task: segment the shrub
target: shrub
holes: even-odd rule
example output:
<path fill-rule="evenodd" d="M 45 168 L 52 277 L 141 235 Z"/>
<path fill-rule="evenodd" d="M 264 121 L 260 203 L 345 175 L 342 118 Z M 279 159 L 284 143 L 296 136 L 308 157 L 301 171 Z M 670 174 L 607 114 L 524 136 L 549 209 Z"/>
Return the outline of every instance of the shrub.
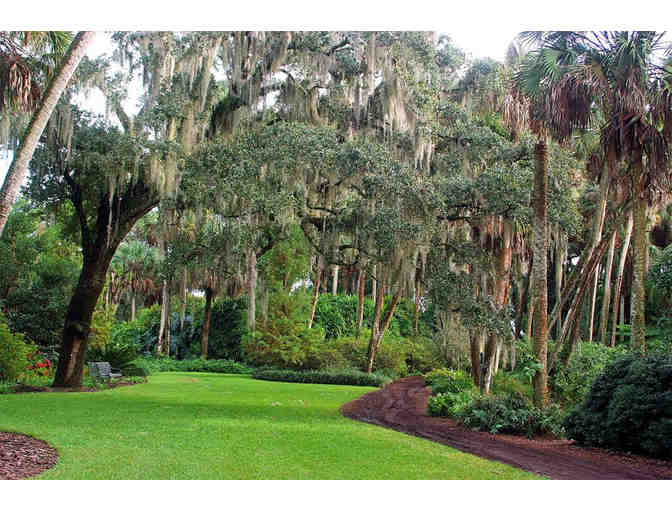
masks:
<path fill-rule="evenodd" d="M 558 406 L 552 405 L 543 410 L 536 408 L 526 399 L 520 396 L 512 395 L 491 395 L 477 398 L 465 406 L 461 413 L 460 419 L 468 427 L 486 431 L 492 434 L 503 433 L 518 435 L 525 435 L 529 437 L 546 434 L 552 434 L 559 437 L 563 434 L 562 423 L 562 412 Z"/>
<path fill-rule="evenodd" d="M 432 416 L 438 416 L 459 419 L 463 416 L 465 410 L 473 401 L 477 394 L 473 391 L 464 391 L 457 393 L 441 393 L 428 399 L 428 413 Z"/>
<path fill-rule="evenodd" d="M 252 372 L 251 368 L 241 363 L 230 360 L 205 360 L 201 359 L 179 360 L 171 358 L 159 358 L 143 357 L 135 360 L 130 366 L 139 367 L 143 369 L 149 374 L 157 372 L 170 372 L 174 371 L 187 372 L 205 372 L 216 373 L 239 374 L 248 374 Z"/>
<path fill-rule="evenodd" d="M 138 357 L 138 349 L 136 344 L 119 341 L 110 341 L 101 347 L 95 346 L 88 349 L 87 356 L 87 361 L 108 361 L 112 367 L 122 369 L 128 365 Z"/>
<path fill-rule="evenodd" d="M 317 353 L 325 344 L 323 331 L 320 327 L 307 328 L 308 310 L 308 296 L 304 293 L 299 293 L 292 295 L 282 292 L 277 292 L 270 295 L 268 317 L 258 322 L 257 330 L 243 339 L 242 346 L 245 360 L 254 365 L 261 366 L 271 366 L 287 369 L 318 369 Z"/>
<path fill-rule="evenodd" d="M 328 371 L 298 371 L 284 370 L 266 369 L 253 372 L 253 378 L 274 381 L 304 383 L 329 384 L 365 386 L 381 386 L 390 381 L 390 378 L 378 373 L 370 374 L 355 370 L 347 370 L 330 372 Z"/>
<path fill-rule="evenodd" d="M 588 391 L 593 380 L 602 372 L 609 363 L 625 355 L 627 351 L 624 347 L 612 348 L 596 343 L 581 342 L 576 347 L 566 368 L 562 363 L 557 363 L 549 383 L 550 389 L 556 400 L 568 408 L 579 404 L 584 398 Z"/>
<path fill-rule="evenodd" d="M 126 366 L 122 370 L 122 375 L 125 377 L 146 377 L 150 375 L 150 371 L 146 367 L 141 364 L 136 364 L 134 361 Z"/>
<path fill-rule="evenodd" d="M 17 381 L 22 374 L 25 378 L 25 373 L 32 364 L 29 358 L 34 352 L 34 347 L 25 342 L 23 334 L 18 333 L 14 334 L 10 331 L 3 315 L 0 313 L 0 381 L 13 382 Z"/>
<path fill-rule="evenodd" d="M 583 403 L 568 415 L 565 424 L 568 436 L 581 444 L 615 449 L 644 454 L 667 459 L 672 458 L 672 355 L 655 355 L 647 356 L 629 355 L 612 362 L 593 382 Z"/>
<path fill-rule="evenodd" d="M 492 394 L 521 396 L 530 399 L 532 398 L 533 390 L 531 382 L 526 373 L 517 372 L 515 373 L 508 373 L 501 371 L 494 375 L 492 382 Z"/>
<path fill-rule="evenodd" d="M 435 369 L 428 373 L 424 377 L 427 385 L 431 386 L 434 393 L 458 393 L 464 391 L 470 390 L 475 387 L 471 376 L 463 371 L 444 368 Z"/>

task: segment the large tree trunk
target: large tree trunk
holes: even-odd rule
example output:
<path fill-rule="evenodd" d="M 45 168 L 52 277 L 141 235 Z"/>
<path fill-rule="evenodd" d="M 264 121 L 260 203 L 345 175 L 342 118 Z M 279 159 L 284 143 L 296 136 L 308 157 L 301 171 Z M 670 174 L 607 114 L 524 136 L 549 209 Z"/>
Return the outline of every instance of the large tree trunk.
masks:
<path fill-rule="evenodd" d="M 136 303 L 136 297 L 135 292 L 132 292 L 131 297 L 131 321 L 135 321 Z"/>
<path fill-rule="evenodd" d="M 96 257 L 88 257 L 85 261 L 76 287 L 67 310 L 59 359 L 53 386 L 58 387 L 81 387 L 85 357 L 87 351 L 91 323 L 96 304 L 104 286 L 108 266 L 114 252 L 114 248 L 110 254 L 102 253 Z"/>
<path fill-rule="evenodd" d="M 79 32 L 73 40 L 68 51 L 45 92 L 41 102 L 34 114 L 5 177 L 3 185 L 0 189 L 0 236 L 19 191 L 28 171 L 28 167 L 43 131 L 71 77 L 85 53 L 87 48 L 95 36 L 95 32 Z"/>
<path fill-rule="evenodd" d="M 72 201 L 75 208 L 79 212 L 82 240 L 83 266 L 67 311 L 58 364 L 53 385 L 55 387 L 80 387 L 82 382 L 84 363 L 93 313 L 98 299 L 103 289 L 109 265 L 120 242 L 125 237 L 137 220 L 158 204 L 158 197 L 140 181 L 136 183 L 125 192 L 119 202 L 119 207 L 111 211 L 107 194 L 100 197 L 95 231 L 81 221 L 85 218 L 81 196 L 81 188 L 70 178 L 68 184 L 72 190 Z M 108 236 L 109 218 L 117 225 L 114 236 Z"/>
<path fill-rule="evenodd" d="M 611 297 L 611 278 L 613 266 L 613 261 L 618 229 L 614 229 L 611 237 L 605 270 L 602 305 L 600 317 L 600 326 L 599 330 L 600 334 L 600 342 L 605 345 L 609 345 L 609 340 L 607 337 L 607 325 L 609 313 L 609 308 Z"/>
<path fill-rule="evenodd" d="M 610 345 L 614 347 L 616 343 L 616 335 L 617 321 L 619 310 L 619 305 L 622 305 L 621 292 L 624 271 L 631 238 L 633 229 L 633 217 L 631 212 L 628 217 L 625 234 L 623 241 L 614 291 L 613 306 L 612 304 L 613 314 Z"/>
<path fill-rule="evenodd" d="M 207 359 L 209 334 L 211 318 L 212 302 L 213 297 L 214 293 L 212 288 L 208 287 L 205 290 L 205 296 L 206 300 L 205 305 L 203 325 L 201 343 L 201 355 L 202 359 Z"/>
<path fill-rule="evenodd" d="M 535 147 L 534 154 L 535 163 L 534 184 L 535 199 L 534 204 L 534 239 L 533 243 L 534 257 L 533 265 L 534 285 L 533 291 L 534 303 L 533 330 L 533 350 L 540 367 L 534 375 L 534 402 L 537 407 L 545 407 L 548 402 L 547 371 L 547 252 L 548 244 L 547 211 L 548 175 L 547 171 L 548 161 L 548 150 L 546 141 L 544 137 L 540 137 Z"/>

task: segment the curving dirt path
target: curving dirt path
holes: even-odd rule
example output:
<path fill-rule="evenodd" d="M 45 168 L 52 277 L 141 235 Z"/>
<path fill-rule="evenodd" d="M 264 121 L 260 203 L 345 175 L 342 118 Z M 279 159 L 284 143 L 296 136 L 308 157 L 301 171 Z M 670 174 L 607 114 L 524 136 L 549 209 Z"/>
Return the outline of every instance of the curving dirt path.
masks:
<path fill-rule="evenodd" d="M 574 445 L 571 440 L 529 439 L 515 436 L 497 435 L 470 430 L 449 419 L 426 416 L 427 400 L 431 393 L 431 388 L 424 386 L 423 377 L 409 377 L 394 382 L 377 391 L 372 392 L 342 406 L 340 411 L 343 416 L 360 421 L 375 424 L 451 446 L 461 451 L 504 463 L 553 479 L 581 480 L 626 479 L 652 480 L 657 479 L 672 479 L 672 461 L 664 461 L 624 454 L 618 454 L 595 448 L 585 448 Z"/>

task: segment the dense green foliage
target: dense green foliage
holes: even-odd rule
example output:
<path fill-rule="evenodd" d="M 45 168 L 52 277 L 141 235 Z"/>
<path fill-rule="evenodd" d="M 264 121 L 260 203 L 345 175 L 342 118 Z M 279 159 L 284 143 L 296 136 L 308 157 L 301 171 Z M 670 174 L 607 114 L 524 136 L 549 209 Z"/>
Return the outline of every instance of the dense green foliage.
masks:
<path fill-rule="evenodd" d="M 527 399 L 522 396 L 510 395 L 493 395 L 474 398 L 472 402 L 466 404 L 461 408 L 459 418 L 466 426 L 494 434 L 499 433 L 519 435 L 525 435 L 529 437 L 547 434 L 562 436 L 564 432 L 561 425 L 563 414 L 559 407 L 552 405 L 542 409 L 537 408 Z"/>
<path fill-rule="evenodd" d="M 577 405 L 582 402 L 595 378 L 602 373 L 608 364 L 622 356 L 627 352 L 625 348 L 610 348 L 596 343 L 580 342 L 566 366 L 559 363 L 549 383 L 550 389 L 553 393 L 557 402 L 568 408 Z"/>
<path fill-rule="evenodd" d="M 253 372 L 253 378 L 274 381 L 305 383 L 346 385 L 365 386 L 381 386 L 392 380 L 388 377 L 378 373 L 367 374 L 367 373 L 355 370 L 326 371 L 310 370 L 299 371 L 271 369 L 264 369 Z"/>
<path fill-rule="evenodd" d="M 13 334 L 10 330 L 3 315 L 0 313 L 0 381 L 13 383 L 17 381 L 20 375 L 25 373 L 30 363 L 28 357 L 35 349 L 26 343 L 22 334 Z"/>
<path fill-rule="evenodd" d="M 608 448 L 672 459 L 672 358 L 668 355 L 652 355 L 648 356 L 630 355 L 615 361 L 608 365 L 602 374 L 595 379 L 583 403 L 568 415 L 565 424 L 568 436 L 581 444 Z"/>
<path fill-rule="evenodd" d="M 450 393 L 455 394 L 475 388 L 474 383 L 470 375 L 463 371 L 442 368 L 433 370 L 424 375 L 425 383 L 431 387 L 434 394 L 444 393 Z"/>
<path fill-rule="evenodd" d="M 204 360 L 199 358 L 179 360 L 168 358 L 162 358 L 142 357 L 135 360 L 131 365 L 145 370 L 149 374 L 160 372 L 170 372 L 174 371 L 185 372 L 201 372 L 212 373 L 235 374 L 248 374 L 254 370 L 242 363 L 230 360 L 222 359 L 208 359 Z"/>

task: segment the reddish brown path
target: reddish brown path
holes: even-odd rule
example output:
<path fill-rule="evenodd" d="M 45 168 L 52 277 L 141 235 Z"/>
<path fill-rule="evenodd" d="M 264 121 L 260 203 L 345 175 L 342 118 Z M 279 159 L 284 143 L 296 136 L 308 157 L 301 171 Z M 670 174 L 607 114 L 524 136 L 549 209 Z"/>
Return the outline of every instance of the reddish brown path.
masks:
<path fill-rule="evenodd" d="M 577 447 L 569 440 L 528 439 L 515 436 L 494 435 L 468 429 L 449 419 L 426 416 L 426 406 L 430 391 L 429 387 L 425 387 L 422 377 L 408 377 L 394 382 L 377 391 L 372 392 L 342 406 L 341 414 L 349 418 L 386 427 L 448 445 L 464 452 L 495 461 L 502 462 L 553 479 L 586 480 L 615 479 L 672 479 L 672 462 L 655 460 L 637 456 L 613 453 L 598 449 Z"/>

